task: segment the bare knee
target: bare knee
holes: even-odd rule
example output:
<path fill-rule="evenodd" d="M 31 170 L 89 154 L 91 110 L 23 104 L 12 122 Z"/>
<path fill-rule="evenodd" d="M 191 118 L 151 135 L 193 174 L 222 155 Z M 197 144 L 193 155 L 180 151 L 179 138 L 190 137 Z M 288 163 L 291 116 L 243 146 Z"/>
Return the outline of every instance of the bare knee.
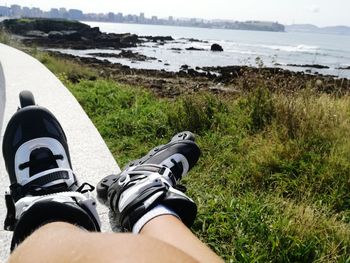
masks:
<path fill-rule="evenodd" d="M 84 262 L 141 262 L 195 262 L 192 258 L 180 250 L 170 245 L 156 239 L 139 235 L 127 234 L 103 233 L 93 233 L 84 231 L 77 227 L 66 223 L 57 222 L 48 224 L 37 230 L 18 247 L 14 251 L 10 258 L 10 262 L 20 263 L 31 262 L 35 259 L 35 262 L 77 262 L 75 263 Z"/>

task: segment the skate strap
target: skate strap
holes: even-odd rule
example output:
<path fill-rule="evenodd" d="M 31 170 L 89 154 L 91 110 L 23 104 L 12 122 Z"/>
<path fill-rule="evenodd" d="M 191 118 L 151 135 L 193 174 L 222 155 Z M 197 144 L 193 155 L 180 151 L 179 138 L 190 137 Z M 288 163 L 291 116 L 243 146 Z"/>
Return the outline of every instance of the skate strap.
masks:
<path fill-rule="evenodd" d="M 57 171 L 50 173 L 36 179 L 35 179 L 22 187 L 29 189 L 33 187 L 37 187 L 42 186 L 57 180 L 64 179 L 69 179 L 69 175 L 68 171 Z"/>
<path fill-rule="evenodd" d="M 40 164 L 44 162 L 49 162 L 53 160 L 63 160 L 63 156 L 61 155 L 52 155 L 54 156 L 44 157 L 46 158 L 41 158 L 38 160 L 31 160 L 20 165 L 19 164 L 19 169 L 22 170 L 23 170 L 32 166 L 34 166 Z"/>
<path fill-rule="evenodd" d="M 66 182 L 74 176 L 72 171 L 68 170 L 58 169 L 54 169 L 43 172 L 45 173 L 38 174 L 38 178 L 34 178 L 30 181 L 23 185 L 17 184 L 13 184 L 10 186 L 11 194 L 15 196 L 25 196 L 29 193 L 30 194 L 36 195 L 36 190 L 38 189 L 43 192 L 42 194 L 46 193 L 50 193 L 51 188 L 56 186 L 54 185 L 47 186 L 51 183 L 59 180 L 63 180 Z M 66 183 L 64 187 L 66 188 L 71 186 Z"/>

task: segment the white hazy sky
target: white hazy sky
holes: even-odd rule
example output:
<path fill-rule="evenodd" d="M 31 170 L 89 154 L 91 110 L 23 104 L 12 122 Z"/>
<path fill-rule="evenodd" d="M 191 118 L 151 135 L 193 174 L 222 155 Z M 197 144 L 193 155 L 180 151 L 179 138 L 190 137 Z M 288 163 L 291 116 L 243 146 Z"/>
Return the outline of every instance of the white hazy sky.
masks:
<path fill-rule="evenodd" d="M 158 0 L 100 0 L 96 1 L 88 0 L 62 0 L 58 1 L 50 0 L 0 0 L 0 5 L 5 5 L 18 4 L 24 6 L 35 7 L 39 7 L 44 10 L 48 10 L 52 7 L 61 7 L 82 9 L 85 12 L 105 13 L 108 12 L 122 12 L 126 14 L 138 14 L 144 11 L 147 18 L 154 14 L 160 17 L 166 17 L 170 15 L 177 17 L 191 17 L 213 19 L 230 19 L 242 21 L 247 20 L 260 20 L 277 21 L 284 24 L 301 23 L 311 23 L 320 26 L 343 25 L 350 26 L 350 0 L 238 0 L 178 0 L 174 1 Z"/>

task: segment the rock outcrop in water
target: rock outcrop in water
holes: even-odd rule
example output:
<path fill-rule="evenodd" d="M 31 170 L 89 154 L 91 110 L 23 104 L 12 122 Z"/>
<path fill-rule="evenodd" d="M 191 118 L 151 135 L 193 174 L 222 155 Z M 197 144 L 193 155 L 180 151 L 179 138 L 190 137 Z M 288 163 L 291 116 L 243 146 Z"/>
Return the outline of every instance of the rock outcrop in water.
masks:
<path fill-rule="evenodd" d="M 132 61 L 143 61 L 156 60 L 156 58 L 154 57 L 148 57 L 137 52 L 133 52 L 129 50 L 122 50 L 121 52 L 117 54 L 115 53 L 89 53 L 87 54 L 95 57 L 112 58 L 126 58 L 131 60 Z"/>
<path fill-rule="evenodd" d="M 222 47 L 223 46 L 221 46 L 218 44 L 215 43 L 211 45 L 211 51 L 217 52 L 221 52 L 224 51 Z"/>

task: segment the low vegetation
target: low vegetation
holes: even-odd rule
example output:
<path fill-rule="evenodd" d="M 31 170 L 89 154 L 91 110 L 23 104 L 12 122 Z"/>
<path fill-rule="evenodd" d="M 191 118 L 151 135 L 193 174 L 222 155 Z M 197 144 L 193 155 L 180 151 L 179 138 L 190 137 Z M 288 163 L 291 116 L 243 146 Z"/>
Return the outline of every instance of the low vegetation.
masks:
<path fill-rule="evenodd" d="M 197 134 L 197 141 L 202 150 L 202 156 L 198 164 L 184 180 L 188 193 L 198 205 L 199 211 L 193 230 L 198 236 L 228 262 L 350 262 L 350 97 L 346 94 L 321 93 L 312 86 L 292 93 L 285 93 L 281 90 L 271 89 L 263 83 L 246 91 L 229 95 L 215 95 L 208 93 L 199 93 L 178 97 L 174 99 L 160 98 L 141 87 L 123 85 L 111 80 L 98 78 L 98 72 L 37 52 L 39 59 L 58 75 L 78 100 L 98 129 L 121 167 L 132 159 L 138 158 L 157 144 L 166 143 L 171 136 L 182 130 L 191 130 Z"/>
<path fill-rule="evenodd" d="M 121 165 L 146 153 L 154 145 L 164 143 L 179 130 L 191 130 L 195 132 L 203 153 L 201 160 L 185 181 L 189 194 L 199 206 L 199 214 L 193 230 L 220 255 L 227 261 L 254 262 L 311 262 L 346 262 L 350 260 L 350 143 L 348 139 L 350 135 L 350 101 L 348 96 L 337 98 L 307 90 L 289 96 L 273 93 L 262 87 L 248 93 L 233 97 L 220 97 L 205 93 L 176 98 L 175 100 L 159 99 L 149 92 L 137 87 L 124 86 L 107 80 L 88 81 L 84 80 L 75 84 L 67 82 L 68 86 L 96 125 L 116 158 Z"/>

